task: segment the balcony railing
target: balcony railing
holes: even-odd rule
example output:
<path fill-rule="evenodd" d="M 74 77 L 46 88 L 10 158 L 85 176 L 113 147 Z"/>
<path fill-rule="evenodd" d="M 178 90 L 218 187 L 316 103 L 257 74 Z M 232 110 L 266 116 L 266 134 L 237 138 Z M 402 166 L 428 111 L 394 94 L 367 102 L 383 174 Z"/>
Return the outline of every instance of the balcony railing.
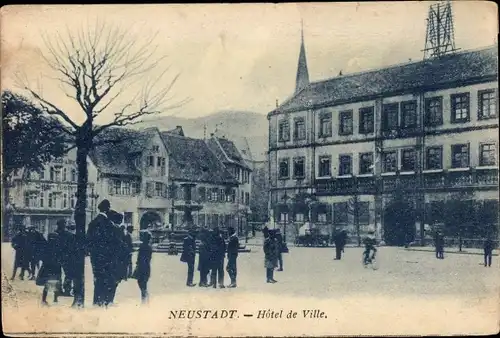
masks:
<path fill-rule="evenodd" d="M 417 174 L 405 175 L 381 176 L 380 188 L 384 191 L 392 191 L 398 189 L 406 190 L 423 189 L 444 189 L 465 188 L 469 187 L 474 188 L 489 188 L 498 186 L 498 169 L 452 172 L 424 173 L 421 187 L 420 185 Z M 349 178 L 341 178 L 319 179 L 315 183 L 317 195 L 348 195 L 356 193 L 361 194 L 375 194 L 377 190 L 377 183 L 375 177 L 353 177 Z"/>

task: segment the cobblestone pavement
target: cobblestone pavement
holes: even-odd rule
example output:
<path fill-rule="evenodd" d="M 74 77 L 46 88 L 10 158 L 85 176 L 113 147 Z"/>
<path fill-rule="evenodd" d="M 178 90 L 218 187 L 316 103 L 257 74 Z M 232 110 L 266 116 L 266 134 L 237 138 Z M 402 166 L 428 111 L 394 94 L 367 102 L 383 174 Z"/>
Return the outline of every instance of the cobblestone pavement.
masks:
<path fill-rule="evenodd" d="M 224 334 L 221 330 L 232 326 L 226 323 L 209 327 L 202 323 L 177 321 L 168 323 L 170 310 L 188 308 L 234 308 L 256 314 L 258 310 L 278 307 L 285 310 L 312 306 L 329 311 L 330 320 L 314 323 L 319 325 L 312 331 L 310 323 L 304 326 L 271 326 L 254 324 L 244 333 L 279 335 L 286 329 L 294 330 L 283 334 L 311 333 L 318 334 L 356 334 L 393 333 L 391 323 L 399 323 L 403 326 L 394 333 L 434 333 L 446 330 L 462 333 L 470 328 L 475 332 L 489 331 L 498 319 L 499 267 L 497 256 L 493 258 L 493 267 L 483 267 L 481 255 L 449 255 L 443 260 L 436 260 L 432 252 L 410 251 L 399 248 L 381 247 L 378 254 L 379 270 L 365 269 L 361 263 L 362 248 L 347 248 L 341 261 L 333 261 L 334 248 L 290 248 L 290 253 L 284 255 L 284 272 L 275 272 L 276 284 L 266 284 L 262 248 L 253 245 L 252 252 L 240 254 L 238 261 L 238 289 L 186 288 L 185 281 L 187 266 L 179 261 L 179 257 L 156 252 L 153 256 L 152 274 L 149 284 L 151 298 L 150 309 L 138 306 L 140 294 L 135 279 L 119 284 L 116 298 L 117 306 L 107 311 L 92 309 L 91 300 L 93 291 L 91 269 L 88 259 L 86 269 L 86 322 L 75 320 L 76 310 L 66 310 L 72 302 L 72 298 L 62 298 L 60 303 L 47 310 L 37 307 L 42 290 L 31 281 L 8 281 L 2 277 L 2 290 L 11 290 L 9 294 L 16 298 L 16 306 L 2 303 L 11 313 L 11 317 L 3 316 L 4 326 L 12 331 L 39 331 L 42 326 L 48 331 L 70 331 L 157 332 L 160 324 L 163 333 L 180 334 Z M 2 246 L 2 274 L 10 278 L 13 252 L 8 244 Z M 46 311 L 51 312 L 58 320 L 48 321 Z M 11 319 L 15 314 L 24 316 L 24 321 Z M 235 321 L 233 334 L 243 328 Z M 115 317 L 126 309 L 128 316 Z M 103 318 L 115 313 L 108 321 Z M 456 321 L 454 325 L 449 324 L 448 320 Z M 226 273 L 226 286 L 230 282 Z M 387 325 L 378 326 L 387 320 Z M 196 272 L 195 282 L 199 279 Z"/>

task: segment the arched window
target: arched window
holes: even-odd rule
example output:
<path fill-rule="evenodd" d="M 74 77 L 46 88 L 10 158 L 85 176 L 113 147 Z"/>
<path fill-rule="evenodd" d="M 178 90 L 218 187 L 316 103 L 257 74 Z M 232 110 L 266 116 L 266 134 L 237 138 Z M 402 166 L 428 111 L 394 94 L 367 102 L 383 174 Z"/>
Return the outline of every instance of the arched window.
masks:
<path fill-rule="evenodd" d="M 54 181 L 55 177 L 55 171 L 54 167 L 51 167 L 50 170 L 50 180 L 53 181 Z"/>
<path fill-rule="evenodd" d="M 52 197 L 53 195 L 54 194 L 50 193 L 48 195 L 48 206 L 49 208 L 53 208 L 54 207 L 53 205 L 53 201 Z"/>
<path fill-rule="evenodd" d="M 42 209 L 44 206 L 44 192 L 40 192 L 39 197 L 39 205 Z"/>
<path fill-rule="evenodd" d="M 62 180 L 65 181 L 67 180 L 67 168 L 63 168 L 63 171 Z"/>
<path fill-rule="evenodd" d="M 77 170 L 73 169 L 71 171 L 71 180 L 72 182 L 76 182 L 77 180 L 76 175 L 76 171 Z"/>
<path fill-rule="evenodd" d="M 63 195 L 63 208 L 66 209 L 67 207 L 68 201 L 68 197 L 66 193 L 64 194 Z M 64 171 L 66 170 L 65 168 Z"/>

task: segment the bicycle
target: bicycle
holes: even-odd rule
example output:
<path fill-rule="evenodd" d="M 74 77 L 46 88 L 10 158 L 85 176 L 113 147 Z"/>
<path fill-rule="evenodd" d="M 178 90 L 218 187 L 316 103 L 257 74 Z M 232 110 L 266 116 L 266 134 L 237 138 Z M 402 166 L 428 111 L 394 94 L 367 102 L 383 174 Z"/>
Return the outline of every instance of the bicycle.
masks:
<path fill-rule="evenodd" d="M 376 248 L 371 255 L 365 251 L 363 252 L 362 261 L 364 268 L 367 268 L 369 265 L 373 270 L 377 270 L 378 268 L 378 263 L 376 259 Z"/>

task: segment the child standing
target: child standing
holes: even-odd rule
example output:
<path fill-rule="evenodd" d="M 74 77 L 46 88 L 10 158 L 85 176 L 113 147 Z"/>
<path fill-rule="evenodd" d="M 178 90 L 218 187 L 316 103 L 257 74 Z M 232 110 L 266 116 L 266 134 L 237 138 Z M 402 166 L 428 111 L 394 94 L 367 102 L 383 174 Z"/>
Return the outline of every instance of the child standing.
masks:
<path fill-rule="evenodd" d="M 141 293 L 141 299 L 143 303 L 147 303 L 149 299 L 147 288 L 147 284 L 150 276 L 151 268 L 152 248 L 150 244 L 151 236 L 150 232 L 141 232 L 141 244 L 138 251 L 138 254 L 134 276 L 137 280 Z"/>
<path fill-rule="evenodd" d="M 48 292 L 52 291 L 54 295 L 53 301 L 57 304 L 60 287 L 61 275 L 61 262 L 60 251 L 58 247 L 58 234 L 54 233 L 50 233 L 48 236 L 48 240 L 42 257 L 42 266 L 36 280 L 36 285 L 44 287 L 42 294 L 42 300 L 41 304 L 44 306 L 48 306 L 47 298 Z"/>

